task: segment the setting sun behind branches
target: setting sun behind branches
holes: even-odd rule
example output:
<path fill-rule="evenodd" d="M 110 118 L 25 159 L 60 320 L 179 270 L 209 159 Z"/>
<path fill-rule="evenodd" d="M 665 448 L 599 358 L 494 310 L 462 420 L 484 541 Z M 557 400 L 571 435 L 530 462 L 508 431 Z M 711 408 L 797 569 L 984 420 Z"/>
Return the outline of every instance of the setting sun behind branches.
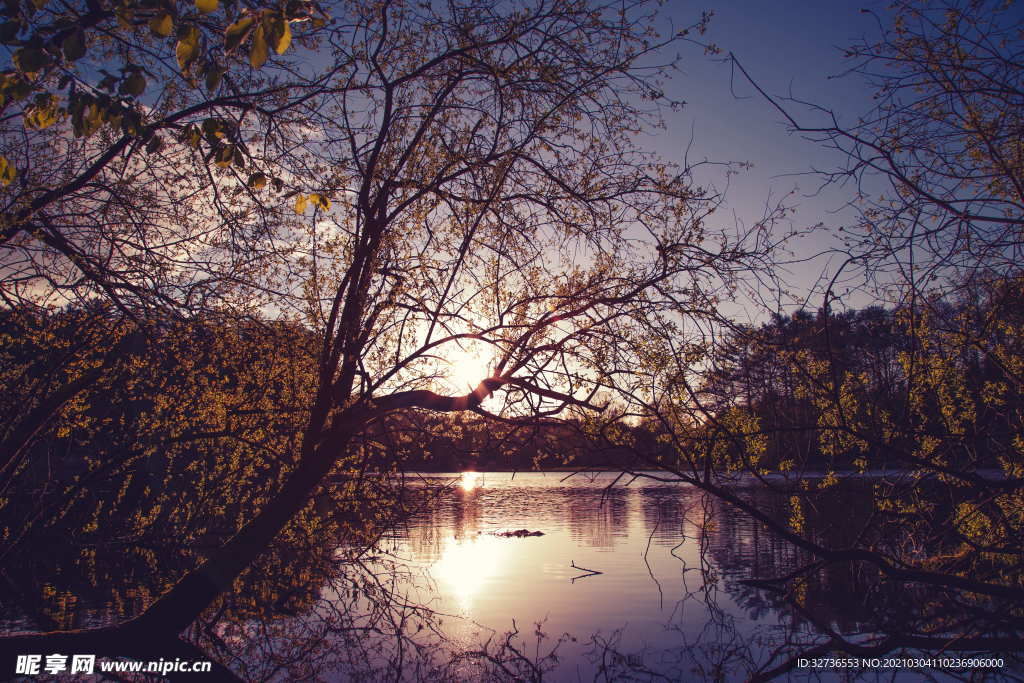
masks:
<path fill-rule="evenodd" d="M 474 349 L 464 349 L 453 347 L 445 356 L 447 364 L 443 371 L 452 390 L 460 394 L 467 393 L 475 389 L 481 381 L 489 377 L 492 373 L 491 365 L 492 360 L 489 355 L 478 352 Z"/>

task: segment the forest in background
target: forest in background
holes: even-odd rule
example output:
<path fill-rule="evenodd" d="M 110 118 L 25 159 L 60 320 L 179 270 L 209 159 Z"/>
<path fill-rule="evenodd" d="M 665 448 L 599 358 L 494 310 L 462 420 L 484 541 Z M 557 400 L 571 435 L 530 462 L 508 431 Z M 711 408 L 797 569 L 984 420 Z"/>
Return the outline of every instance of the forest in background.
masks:
<path fill-rule="evenodd" d="M 310 330 L 267 321 L 166 323 L 155 336 L 131 335 L 132 324 L 118 312 L 96 306 L 92 311 L 73 309 L 37 318 L 5 316 L 5 370 L 22 391 L 7 393 L 4 410 L 9 428 L 7 451 L 33 467 L 19 470 L 15 462 L 8 463 L 8 481 L 19 476 L 11 491 L 49 491 L 66 503 L 64 488 L 87 478 L 95 490 L 192 489 L 200 480 L 183 478 L 186 470 L 212 477 L 215 469 L 231 468 L 214 488 L 256 490 L 279 483 L 288 466 L 286 436 L 294 433 L 312 399 L 309 390 L 314 336 Z M 949 396 L 932 391 L 916 404 L 908 402 L 911 351 L 918 342 L 908 329 L 907 312 L 874 307 L 837 313 L 799 311 L 759 325 L 732 325 L 724 335 L 695 394 L 703 410 L 718 420 L 738 411 L 755 419 L 765 443 L 755 462 L 737 466 L 746 450 L 735 448 L 728 463 L 712 460 L 712 467 L 783 472 L 859 472 L 912 467 L 907 457 L 928 434 L 950 451 L 950 469 L 1000 471 L 1002 461 L 1013 457 L 1022 397 L 1007 380 L 1005 364 L 1019 354 L 1020 283 L 1002 283 L 967 300 L 938 302 L 928 345 L 934 355 L 950 362 L 942 378 L 960 383 Z M 359 443 L 371 472 L 439 472 L 652 467 L 681 459 L 659 421 L 635 419 L 597 431 L 583 419 L 565 418 L 522 425 L 498 425 L 477 414 L 414 412 L 394 415 L 365 433 Z M 829 428 L 829 398 L 821 391 L 836 377 L 852 411 L 847 434 Z M 1003 349 L 1001 356 L 986 355 L 964 338 L 964 329 L 987 330 L 986 345 Z M 29 406 L 38 421 L 20 454 L 12 443 L 30 427 L 18 425 Z M 691 435 L 696 441 L 710 441 L 716 428 L 710 419 Z M 954 435 L 947 421 L 973 415 Z M 68 390 L 86 372 L 88 387 Z"/>

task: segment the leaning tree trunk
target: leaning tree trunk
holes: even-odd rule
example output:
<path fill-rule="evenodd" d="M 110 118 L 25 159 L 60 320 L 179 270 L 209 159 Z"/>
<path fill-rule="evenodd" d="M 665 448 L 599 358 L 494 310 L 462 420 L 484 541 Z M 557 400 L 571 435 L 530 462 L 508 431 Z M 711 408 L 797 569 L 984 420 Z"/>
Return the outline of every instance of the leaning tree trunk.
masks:
<path fill-rule="evenodd" d="M 204 653 L 178 637 L 220 594 L 230 589 L 238 575 L 258 558 L 284 526 L 303 508 L 333 466 L 338 453 L 343 452 L 353 433 L 352 425 L 336 421 L 326 432 L 328 438 L 319 438 L 325 432 L 316 427 L 325 420 L 314 417 L 306 431 L 301 459 L 277 496 L 234 536 L 198 567 L 184 575 L 174 586 L 139 615 L 121 624 L 99 628 L 18 635 L 0 638 L 0 671 L 13 672 L 17 654 L 80 653 L 111 657 L 128 656 L 141 659 L 156 659 L 176 656 L 202 660 Z M 234 677 L 229 670 L 215 663 L 220 675 Z"/>

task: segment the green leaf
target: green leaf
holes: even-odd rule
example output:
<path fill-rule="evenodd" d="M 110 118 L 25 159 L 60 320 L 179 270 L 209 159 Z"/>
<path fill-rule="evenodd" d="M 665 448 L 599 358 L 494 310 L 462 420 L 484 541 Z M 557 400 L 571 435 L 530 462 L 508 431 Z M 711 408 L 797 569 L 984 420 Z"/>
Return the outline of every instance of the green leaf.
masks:
<path fill-rule="evenodd" d="M 123 80 L 119 88 L 119 93 L 128 95 L 137 96 L 142 94 L 146 87 L 146 80 L 140 71 L 135 71 L 129 76 Z"/>
<path fill-rule="evenodd" d="M 0 183 L 4 186 L 10 185 L 16 177 L 16 168 L 5 158 L 7 157 L 0 156 Z"/>
<path fill-rule="evenodd" d="M 254 190 L 260 190 L 264 188 L 267 182 L 267 176 L 261 172 L 251 174 L 247 182 L 249 187 Z"/>
<path fill-rule="evenodd" d="M 253 17 L 247 16 L 228 26 L 225 32 L 225 50 L 229 52 L 237 48 L 243 41 L 254 21 Z"/>
<path fill-rule="evenodd" d="M 108 73 L 104 78 L 100 80 L 96 87 L 101 90 L 105 90 L 109 92 L 113 92 L 114 86 L 118 83 L 118 79 L 114 76 Z"/>
<path fill-rule="evenodd" d="M 173 17 L 168 13 L 153 17 L 148 24 L 152 32 L 159 37 L 166 37 L 170 35 L 173 29 Z"/>
<path fill-rule="evenodd" d="M 308 205 L 308 200 L 306 196 L 301 194 L 298 194 L 295 201 L 294 208 L 295 213 L 300 215 L 304 213 Z"/>
<path fill-rule="evenodd" d="M 0 25 L 0 43 L 7 44 L 17 43 L 17 34 L 22 30 L 22 25 L 17 21 L 7 21 Z"/>
<path fill-rule="evenodd" d="M 70 33 L 65 38 L 62 44 L 62 49 L 67 60 L 72 61 L 78 60 L 85 55 L 86 49 L 84 32 L 80 27 Z"/>
<path fill-rule="evenodd" d="M 268 56 L 268 46 L 263 25 L 261 24 L 256 27 L 249 53 L 249 60 L 252 67 L 258 69 L 264 65 Z"/>
<path fill-rule="evenodd" d="M 202 14 L 208 14 L 217 10 L 219 5 L 219 0 L 195 0 L 195 6 Z"/>

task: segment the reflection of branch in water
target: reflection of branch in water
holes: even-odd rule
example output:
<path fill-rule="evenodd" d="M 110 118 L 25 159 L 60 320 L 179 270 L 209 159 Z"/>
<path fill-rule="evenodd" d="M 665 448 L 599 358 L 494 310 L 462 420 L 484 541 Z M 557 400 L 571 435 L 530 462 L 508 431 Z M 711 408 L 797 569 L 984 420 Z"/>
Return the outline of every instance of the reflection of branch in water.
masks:
<path fill-rule="evenodd" d="M 650 577 L 657 587 L 659 594 L 659 610 L 664 609 L 664 597 L 661 585 L 655 576 L 648 560 L 648 556 L 652 539 L 656 533 L 661 522 L 661 508 L 657 507 L 658 515 L 648 538 L 643 558 Z"/>
<path fill-rule="evenodd" d="M 437 671 L 436 680 L 447 681 L 473 679 L 499 682 L 504 681 L 543 681 L 560 664 L 559 648 L 566 642 L 577 642 L 570 634 L 563 634 L 550 645 L 542 647 L 542 643 L 550 637 L 542 630 L 543 622 L 535 623 L 533 648 L 535 653 L 531 656 L 526 652 L 527 642 L 519 637 L 518 626 L 513 618 L 513 628 L 500 639 L 489 638 L 479 649 L 454 653 L 450 661 Z M 464 664 L 473 665 L 475 670 L 467 671 Z M 425 680 L 424 676 L 415 680 Z M 516 645 L 518 639 L 522 644 Z"/>
<path fill-rule="evenodd" d="M 596 570 L 585 568 L 575 565 L 574 561 L 571 561 L 571 567 L 580 571 L 586 572 L 588 573 L 572 578 L 570 581 L 574 583 L 577 579 L 581 579 L 596 575 L 600 575 L 604 573 L 603 572 Z"/>
<path fill-rule="evenodd" d="M 761 578 L 743 579 L 738 582 L 745 585 L 776 593 L 784 594 L 786 591 L 780 586 L 797 578 L 815 571 L 827 566 L 827 563 L 823 561 L 818 561 L 804 565 L 793 571 L 783 576 L 767 578 Z"/>

